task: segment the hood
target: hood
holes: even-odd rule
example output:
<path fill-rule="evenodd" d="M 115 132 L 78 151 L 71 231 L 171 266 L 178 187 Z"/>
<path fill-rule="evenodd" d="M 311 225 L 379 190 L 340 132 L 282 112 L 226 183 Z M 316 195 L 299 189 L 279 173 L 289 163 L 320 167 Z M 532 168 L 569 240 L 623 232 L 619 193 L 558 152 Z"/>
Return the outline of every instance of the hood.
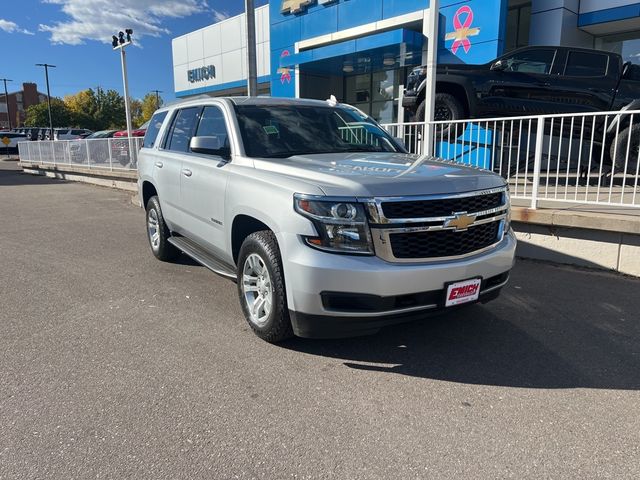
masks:
<path fill-rule="evenodd" d="M 414 155 L 393 153 L 365 153 L 303 155 L 282 159 L 254 159 L 255 168 L 301 179 L 308 183 L 315 183 L 326 195 L 364 197 L 401 196 L 457 193 L 501 187 L 505 185 L 504 180 L 498 175 L 472 167 Z"/>

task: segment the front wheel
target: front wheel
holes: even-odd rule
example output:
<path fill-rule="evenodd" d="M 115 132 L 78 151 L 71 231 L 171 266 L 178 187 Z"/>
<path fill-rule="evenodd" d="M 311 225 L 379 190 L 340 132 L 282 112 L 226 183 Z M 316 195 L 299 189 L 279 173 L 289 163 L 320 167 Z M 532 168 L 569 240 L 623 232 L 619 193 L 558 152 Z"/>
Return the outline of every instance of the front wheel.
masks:
<path fill-rule="evenodd" d="M 293 337 L 293 332 L 287 306 L 285 285 L 279 249 L 275 235 L 270 231 L 259 231 L 248 236 L 243 243 L 238 258 L 237 282 L 239 299 L 245 318 L 256 335 L 267 342 L 274 343 Z"/>
<path fill-rule="evenodd" d="M 460 101 L 453 95 L 444 93 L 439 93 L 435 95 L 434 116 L 434 121 L 455 121 L 464 118 L 464 107 Z M 458 133 L 454 124 L 441 123 L 436 125 L 435 132 L 438 138 L 448 139 L 450 135 Z M 425 120 L 426 100 L 424 100 L 418 107 L 416 114 L 417 121 L 421 122 Z M 460 134 L 464 133 L 461 128 Z"/>

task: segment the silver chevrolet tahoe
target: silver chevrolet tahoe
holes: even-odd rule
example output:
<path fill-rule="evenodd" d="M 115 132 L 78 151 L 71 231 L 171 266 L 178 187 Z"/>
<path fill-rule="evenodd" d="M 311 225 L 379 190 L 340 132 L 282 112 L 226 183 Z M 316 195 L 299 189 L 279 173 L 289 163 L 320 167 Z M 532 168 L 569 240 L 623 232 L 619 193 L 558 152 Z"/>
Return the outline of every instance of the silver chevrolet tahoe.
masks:
<path fill-rule="evenodd" d="M 508 189 L 502 177 L 471 167 L 408 154 L 402 145 L 359 109 L 333 102 L 264 98 L 211 98 L 193 100 L 158 110 L 150 122 L 139 157 L 139 194 L 145 209 L 148 237 L 153 255 L 166 262 L 182 252 L 213 271 L 236 281 L 240 303 L 247 322 L 259 337 L 272 343 L 294 336 L 323 338 L 374 333 L 384 326 L 426 316 L 428 314 L 496 298 L 508 280 L 517 243 L 510 228 L 510 203 Z"/>

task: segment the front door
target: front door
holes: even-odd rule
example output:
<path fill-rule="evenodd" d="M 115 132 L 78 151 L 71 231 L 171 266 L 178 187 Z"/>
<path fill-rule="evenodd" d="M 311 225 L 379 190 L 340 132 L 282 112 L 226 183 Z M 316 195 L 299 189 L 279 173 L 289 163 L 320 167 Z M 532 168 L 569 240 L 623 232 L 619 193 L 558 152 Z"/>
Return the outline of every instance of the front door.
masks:
<path fill-rule="evenodd" d="M 219 155 L 211 154 L 200 154 L 191 152 L 183 157 L 180 179 L 181 191 L 181 206 L 184 210 L 187 223 L 186 228 L 196 241 L 221 256 L 226 251 L 225 220 L 224 212 L 225 202 L 225 192 L 228 179 L 228 164 L 226 159 Z M 217 106 L 210 105 L 203 108 L 194 136 L 216 137 L 219 143 L 227 151 L 229 147 L 228 130 L 223 111 Z"/>
<path fill-rule="evenodd" d="M 484 116 L 518 116 L 557 113 L 562 109 L 553 99 L 553 90 L 558 75 L 551 75 L 557 50 L 553 48 L 537 48 L 518 51 L 501 59 L 502 65 L 500 70 L 495 70 L 489 75 L 484 96 L 478 101 Z"/>
<path fill-rule="evenodd" d="M 201 107 L 192 107 L 178 110 L 173 119 L 164 143 L 154 156 L 153 177 L 157 187 L 162 210 L 172 230 L 180 231 L 185 226 L 183 209 L 181 204 L 180 187 L 180 174 L 184 157 L 188 150 L 189 142 L 196 124 Z"/>

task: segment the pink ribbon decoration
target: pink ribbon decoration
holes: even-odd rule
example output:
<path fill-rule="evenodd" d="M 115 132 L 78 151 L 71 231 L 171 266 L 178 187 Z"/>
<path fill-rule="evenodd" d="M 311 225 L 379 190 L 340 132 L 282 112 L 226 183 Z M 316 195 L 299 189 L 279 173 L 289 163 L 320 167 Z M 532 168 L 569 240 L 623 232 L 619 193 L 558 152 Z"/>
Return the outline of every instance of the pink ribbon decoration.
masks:
<path fill-rule="evenodd" d="M 290 68 L 286 67 L 280 67 L 277 72 L 281 74 L 281 77 L 280 79 L 282 84 L 289 83 L 291 82 L 292 76 L 291 78 Z M 282 53 L 280 58 L 284 58 L 290 56 L 290 52 L 288 50 L 284 50 Z"/>
<path fill-rule="evenodd" d="M 468 6 L 466 5 L 459 8 L 455 14 L 453 20 L 453 25 L 456 33 L 452 36 L 455 40 L 451 48 L 453 53 L 456 54 L 461 45 L 467 54 L 471 47 L 471 42 L 468 38 L 470 34 L 475 35 L 479 34 L 479 29 L 472 29 L 470 28 L 473 22 L 474 16 L 473 10 Z M 462 22 L 462 16 L 466 14 L 466 18 Z"/>

